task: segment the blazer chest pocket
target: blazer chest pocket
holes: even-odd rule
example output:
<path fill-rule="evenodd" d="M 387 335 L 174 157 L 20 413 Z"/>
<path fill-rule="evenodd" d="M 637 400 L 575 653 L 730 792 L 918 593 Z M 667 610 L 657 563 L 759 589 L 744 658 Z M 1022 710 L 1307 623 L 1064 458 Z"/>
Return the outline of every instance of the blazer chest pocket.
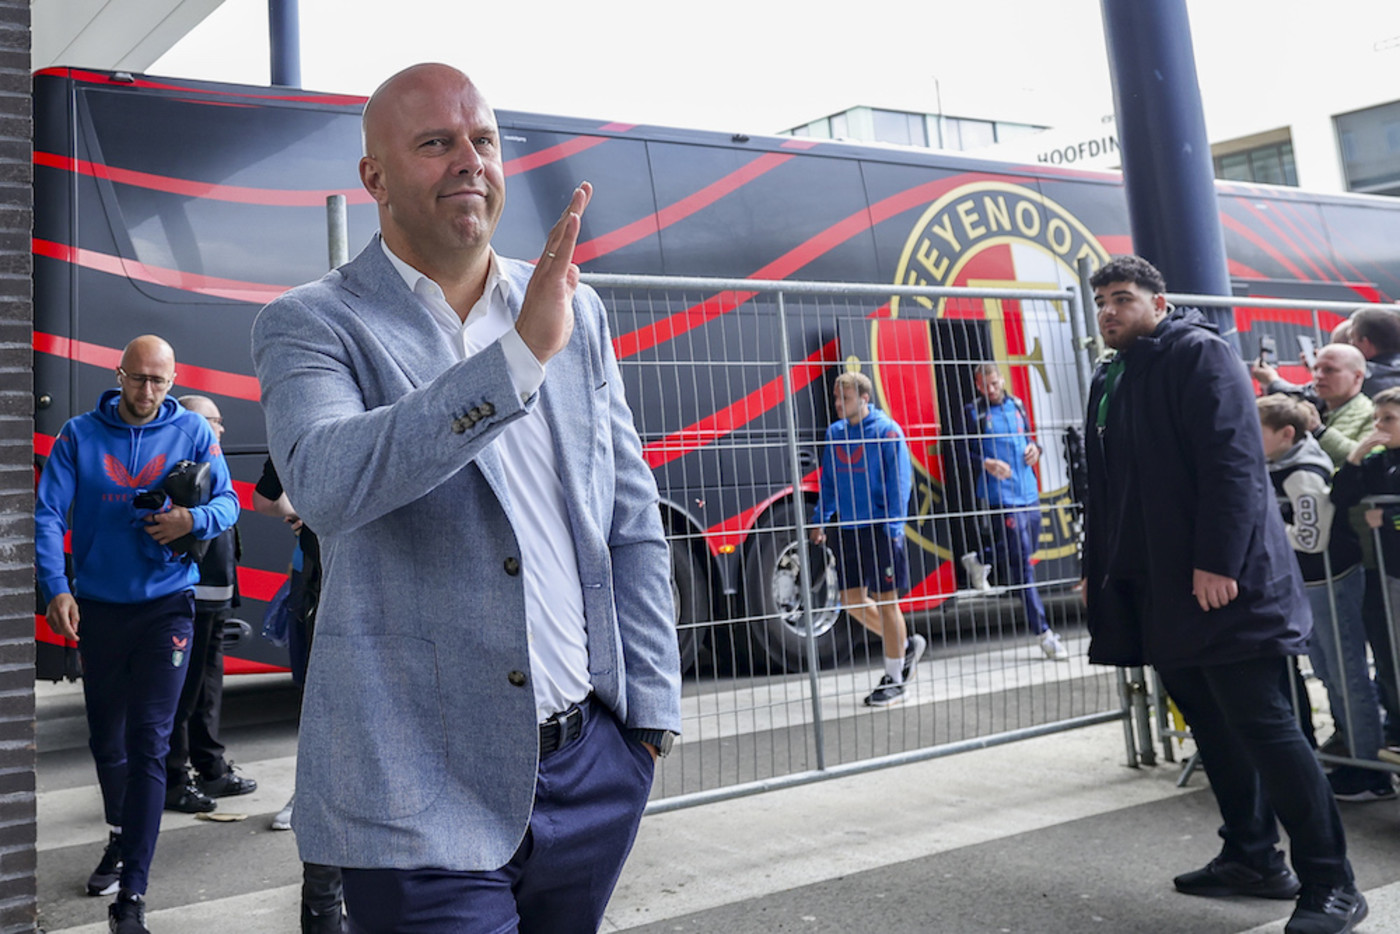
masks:
<path fill-rule="evenodd" d="M 309 704 L 301 726 L 303 748 L 312 761 L 326 798 L 347 815 L 376 820 L 394 820 L 412 816 L 431 806 L 440 793 L 446 762 L 446 740 L 435 643 L 405 636 L 342 636 L 318 634 L 314 650 L 314 702 Z"/>

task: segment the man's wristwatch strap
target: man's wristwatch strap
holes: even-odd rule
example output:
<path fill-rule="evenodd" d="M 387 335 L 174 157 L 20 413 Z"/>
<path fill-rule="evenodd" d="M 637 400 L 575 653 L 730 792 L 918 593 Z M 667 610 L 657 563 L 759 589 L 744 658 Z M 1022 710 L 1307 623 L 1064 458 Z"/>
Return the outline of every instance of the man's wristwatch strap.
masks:
<path fill-rule="evenodd" d="M 642 729 L 631 729 L 627 732 L 632 740 L 651 744 L 657 749 L 658 757 L 665 757 L 671 752 L 677 733 L 666 730 Z"/>

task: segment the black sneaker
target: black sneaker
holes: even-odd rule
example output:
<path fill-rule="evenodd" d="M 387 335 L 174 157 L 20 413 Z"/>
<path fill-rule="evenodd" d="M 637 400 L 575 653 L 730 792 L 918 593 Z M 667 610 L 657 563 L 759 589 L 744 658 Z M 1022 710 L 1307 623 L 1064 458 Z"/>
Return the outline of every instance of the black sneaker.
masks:
<path fill-rule="evenodd" d="M 331 911 L 324 914 L 316 914 L 303 902 L 301 910 L 301 934 L 348 934 L 349 930 L 348 922 L 340 906 Z"/>
<path fill-rule="evenodd" d="M 91 874 L 86 884 L 87 893 L 91 896 L 99 896 L 110 895 L 117 892 L 123 863 L 121 853 L 120 836 L 115 833 L 109 833 L 109 840 L 97 868 Z"/>
<path fill-rule="evenodd" d="M 864 705 L 874 707 L 885 707 L 900 703 L 903 699 L 904 684 L 895 682 L 889 675 L 884 675 L 879 683 L 877 689 L 864 699 Z"/>
<path fill-rule="evenodd" d="M 151 934 L 144 923 L 145 903 L 142 896 L 123 890 L 109 908 L 108 921 L 110 934 Z"/>
<path fill-rule="evenodd" d="M 917 674 L 916 666 L 926 648 L 926 640 L 921 635 L 911 634 L 908 639 L 902 670 L 902 679 L 906 683 L 912 680 Z"/>
<path fill-rule="evenodd" d="M 1333 886 L 1310 884 L 1304 888 L 1298 900 L 1298 904 L 1284 929 L 1285 934 L 1344 934 L 1354 930 L 1356 925 L 1366 918 L 1369 910 L 1365 898 L 1353 885 Z"/>
<path fill-rule="evenodd" d="M 237 774 L 231 762 L 225 773 L 220 777 L 201 781 L 200 785 L 203 792 L 211 798 L 229 797 L 249 794 L 257 790 L 258 785 L 256 781 Z"/>
<path fill-rule="evenodd" d="M 165 809 L 187 813 L 206 813 L 214 811 L 217 807 L 217 803 L 207 795 L 191 780 L 187 778 L 182 784 L 168 784 L 165 801 Z"/>
<path fill-rule="evenodd" d="M 1356 766 L 1340 766 L 1326 775 L 1336 800 L 1345 802 L 1362 803 L 1397 799 L 1397 793 L 1388 772 L 1363 768 Z"/>
<path fill-rule="evenodd" d="M 1291 870 L 1284 866 L 1262 872 L 1240 863 L 1226 861 L 1218 857 L 1201 869 L 1175 877 L 1173 881 L 1176 889 L 1184 894 L 1207 897 L 1249 896 L 1276 899 L 1293 899 L 1301 889 L 1300 882 Z"/>

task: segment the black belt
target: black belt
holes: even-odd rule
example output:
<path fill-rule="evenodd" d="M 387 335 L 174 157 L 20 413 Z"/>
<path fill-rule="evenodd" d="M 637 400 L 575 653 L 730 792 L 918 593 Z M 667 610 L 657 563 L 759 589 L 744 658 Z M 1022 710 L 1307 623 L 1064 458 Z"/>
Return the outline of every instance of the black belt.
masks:
<path fill-rule="evenodd" d="M 573 705 L 566 710 L 555 714 L 539 725 L 539 754 L 541 758 L 558 750 L 578 738 L 582 731 L 586 713 L 591 703 L 591 695 L 580 703 Z"/>

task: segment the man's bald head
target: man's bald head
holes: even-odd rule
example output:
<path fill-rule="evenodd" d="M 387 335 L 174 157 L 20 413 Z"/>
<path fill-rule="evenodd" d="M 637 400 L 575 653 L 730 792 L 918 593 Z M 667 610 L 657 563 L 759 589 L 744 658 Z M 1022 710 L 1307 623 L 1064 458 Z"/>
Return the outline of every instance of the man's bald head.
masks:
<path fill-rule="evenodd" d="M 173 348 L 161 337 L 148 334 L 136 338 L 129 342 L 123 352 L 121 363 L 116 372 L 121 390 L 118 413 L 123 420 L 132 425 L 146 424 L 156 416 L 175 378 L 175 360 Z"/>
<path fill-rule="evenodd" d="M 1366 374 L 1366 361 L 1360 350 L 1353 345 L 1336 343 L 1327 345 L 1318 352 L 1316 364 L 1313 369 L 1314 388 L 1319 398 L 1325 401 L 1330 409 L 1335 409 L 1359 393 Z"/>
<path fill-rule="evenodd" d="M 361 182 L 378 204 L 381 235 L 392 252 L 442 285 L 468 277 L 484 282 L 490 242 L 505 203 L 505 183 L 498 128 L 492 108 L 466 75 L 449 65 L 430 63 L 411 66 L 386 80 L 372 95 L 363 113 L 364 155 L 360 163 Z"/>

